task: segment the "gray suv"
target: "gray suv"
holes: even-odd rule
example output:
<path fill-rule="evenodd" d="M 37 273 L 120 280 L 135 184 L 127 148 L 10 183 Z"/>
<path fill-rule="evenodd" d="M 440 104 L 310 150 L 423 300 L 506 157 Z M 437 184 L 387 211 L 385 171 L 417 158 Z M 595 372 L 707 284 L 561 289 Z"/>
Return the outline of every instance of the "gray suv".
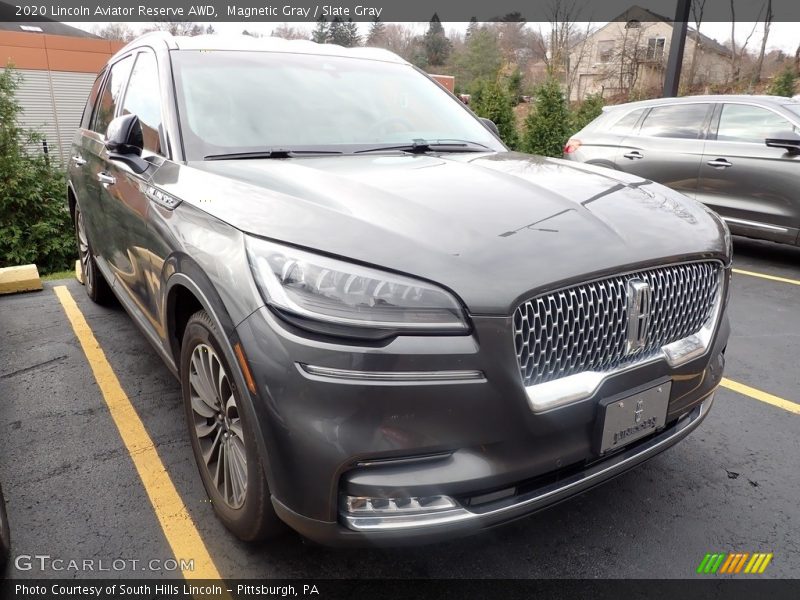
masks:
<path fill-rule="evenodd" d="M 791 244 L 800 244 L 800 102 L 785 97 L 720 95 L 661 99 L 607 107 L 602 115 L 570 139 L 565 148 L 565 158 L 616 169 L 664 184 L 713 208 L 727 223 L 734 234 Z"/>
<path fill-rule="evenodd" d="M 325 544 L 390 544 L 447 538 L 519 518 L 618 475 L 671 446 L 696 428 L 709 411 L 722 372 L 729 329 L 725 314 L 730 270 L 730 239 L 722 221 L 698 203 L 642 178 L 583 165 L 508 152 L 490 126 L 425 74 L 387 51 L 271 39 L 204 37 L 180 38 L 154 33 L 131 43 L 112 58 L 95 83 L 71 151 L 68 190 L 88 296 L 98 302 L 115 295 L 181 383 L 189 437 L 206 491 L 219 518 L 242 540 L 275 536 L 286 525 Z"/>

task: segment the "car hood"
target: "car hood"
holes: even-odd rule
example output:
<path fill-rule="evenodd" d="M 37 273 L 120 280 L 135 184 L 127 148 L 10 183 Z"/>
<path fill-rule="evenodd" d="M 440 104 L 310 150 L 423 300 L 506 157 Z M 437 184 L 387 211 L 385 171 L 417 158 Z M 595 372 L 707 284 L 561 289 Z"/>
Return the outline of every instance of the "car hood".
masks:
<path fill-rule="evenodd" d="M 416 276 L 444 285 L 459 295 L 473 314 L 508 314 L 525 297 L 586 279 L 645 266 L 714 257 L 726 259 L 723 225 L 701 205 L 662 186 L 625 174 L 586 165 L 513 153 L 461 155 L 370 155 L 280 159 L 205 161 L 186 165 L 166 164 L 156 173 L 154 182 L 168 192 L 244 232 Z"/>

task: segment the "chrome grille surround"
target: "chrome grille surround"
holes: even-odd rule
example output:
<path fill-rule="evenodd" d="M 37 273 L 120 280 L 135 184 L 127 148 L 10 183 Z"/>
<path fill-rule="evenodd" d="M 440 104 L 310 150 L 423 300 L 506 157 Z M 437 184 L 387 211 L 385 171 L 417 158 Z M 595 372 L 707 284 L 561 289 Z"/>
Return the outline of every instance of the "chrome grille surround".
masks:
<path fill-rule="evenodd" d="M 581 284 L 541 295 L 522 303 L 513 314 L 514 343 L 520 372 L 525 386 L 532 386 L 587 372 L 607 372 L 652 359 L 660 354 L 663 346 L 687 337 L 699 331 L 714 312 L 718 289 L 722 284 L 723 266 L 718 260 L 678 264 L 637 271 Z M 645 346 L 626 354 L 627 327 L 628 281 L 639 279 L 649 284 L 653 291 Z"/>

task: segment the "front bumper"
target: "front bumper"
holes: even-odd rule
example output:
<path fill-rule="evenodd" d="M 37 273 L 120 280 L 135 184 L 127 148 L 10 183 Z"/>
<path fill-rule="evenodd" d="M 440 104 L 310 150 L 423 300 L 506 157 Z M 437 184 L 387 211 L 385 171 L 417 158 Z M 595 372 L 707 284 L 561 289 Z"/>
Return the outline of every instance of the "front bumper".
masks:
<path fill-rule="evenodd" d="M 370 347 L 310 336 L 285 324 L 263 307 L 236 328 L 259 390 L 255 402 L 260 442 L 269 462 L 265 467 L 277 514 L 302 535 L 328 545 L 364 545 L 433 542 L 514 520 L 588 489 L 631 468 L 673 445 L 698 426 L 707 414 L 722 373 L 729 326 L 723 315 L 707 353 L 675 369 L 661 359 L 604 379 L 590 397 L 540 414 L 533 411 L 521 380 L 510 335 L 509 317 L 473 317 L 473 335 L 445 337 L 399 337 L 389 343 Z M 599 401 L 658 380 L 672 382 L 665 428 L 607 457 L 597 456 L 593 442 Z M 403 527 L 366 520 L 353 520 L 339 512 L 342 496 L 379 498 L 436 496 L 441 494 L 456 499 L 458 507 Z M 359 380 L 336 374 L 356 371 L 381 374 L 425 372 L 483 375 L 436 380 Z M 302 365 L 321 365 L 329 371 L 311 374 Z"/>
<path fill-rule="evenodd" d="M 522 518 L 594 487 L 635 467 L 677 443 L 698 427 L 707 415 L 713 402 L 713 392 L 688 413 L 661 432 L 619 453 L 557 481 L 528 489 L 523 493 L 483 506 L 479 512 L 461 508 L 444 512 L 418 525 L 399 528 L 387 521 L 383 527 L 378 523 L 369 523 L 368 530 L 353 530 L 336 523 L 313 520 L 296 513 L 273 497 L 273 504 L 280 518 L 304 536 L 322 544 L 338 546 L 396 545 L 437 542 L 473 533 Z"/>

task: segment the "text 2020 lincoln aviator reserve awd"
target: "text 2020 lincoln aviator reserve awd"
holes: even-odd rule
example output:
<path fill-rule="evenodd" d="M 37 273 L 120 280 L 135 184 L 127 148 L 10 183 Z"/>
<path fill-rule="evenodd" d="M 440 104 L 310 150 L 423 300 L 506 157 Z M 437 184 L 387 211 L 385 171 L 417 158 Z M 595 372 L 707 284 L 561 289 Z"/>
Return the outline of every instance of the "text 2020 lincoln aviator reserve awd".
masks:
<path fill-rule="evenodd" d="M 300 42 L 150 34 L 130 44 L 113 57 L 95 83 L 70 155 L 69 193 L 87 294 L 97 302 L 114 294 L 181 382 L 188 431 L 202 481 L 220 519 L 240 538 L 251 541 L 276 534 L 287 524 L 309 538 L 328 544 L 370 544 L 431 541 L 513 520 L 605 481 L 664 450 L 693 431 L 707 414 L 721 378 L 729 329 L 725 311 L 730 271 L 730 238 L 723 223 L 701 205 L 649 180 L 600 168 L 507 151 L 492 129 L 435 82 L 390 52 Z"/>

